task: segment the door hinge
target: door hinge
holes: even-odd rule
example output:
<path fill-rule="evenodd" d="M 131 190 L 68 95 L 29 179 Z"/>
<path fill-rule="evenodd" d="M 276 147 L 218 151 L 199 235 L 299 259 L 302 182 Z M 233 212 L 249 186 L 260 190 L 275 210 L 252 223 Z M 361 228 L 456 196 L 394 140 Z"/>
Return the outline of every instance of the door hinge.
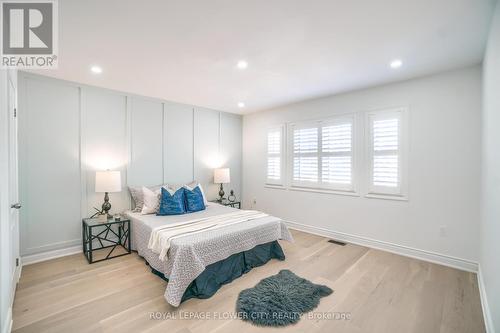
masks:
<path fill-rule="evenodd" d="M 17 108 L 14 108 L 14 118 L 18 117 L 17 116 Z"/>
<path fill-rule="evenodd" d="M 20 266 L 19 265 L 19 258 L 16 258 L 16 267 Z"/>

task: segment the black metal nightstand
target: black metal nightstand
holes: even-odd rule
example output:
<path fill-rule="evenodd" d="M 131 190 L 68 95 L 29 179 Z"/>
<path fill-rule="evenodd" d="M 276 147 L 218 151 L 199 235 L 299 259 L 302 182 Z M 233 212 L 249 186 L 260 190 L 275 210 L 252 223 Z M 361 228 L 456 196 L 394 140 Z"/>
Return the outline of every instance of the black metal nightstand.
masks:
<path fill-rule="evenodd" d="M 241 203 L 240 201 L 236 201 L 232 202 L 226 199 L 221 200 L 223 201 L 215 200 L 211 201 L 211 202 L 220 204 L 225 206 L 229 206 L 235 208 L 241 209 Z"/>
<path fill-rule="evenodd" d="M 92 218 L 86 218 L 82 220 L 82 224 L 83 252 L 90 264 L 101 261 L 129 254 L 131 253 L 130 234 L 130 220 L 121 218 L 120 222 L 110 218 L 108 221 L 102 221 Z M 110 248 L 110 250 L 106 255 L 99 259 L 95 260 L 94 256 L 94 252 L 100 250 Z M 116 254 L 112 255 L 113 251 Z M 118 253 L 117 247 L 120 251 Z"/>

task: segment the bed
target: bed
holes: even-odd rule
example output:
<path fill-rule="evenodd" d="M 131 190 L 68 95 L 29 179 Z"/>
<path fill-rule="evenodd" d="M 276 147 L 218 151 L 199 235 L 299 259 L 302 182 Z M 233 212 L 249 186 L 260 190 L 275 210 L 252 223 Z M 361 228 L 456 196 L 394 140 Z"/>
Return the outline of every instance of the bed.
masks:
<path fill-rule="evenodd" d="M 263 265 L 271 259 L 285 260 L 284 254 L 277 240 L 294 241 L 284 221 L 269 215 L 254 215 L 255 218 L 237 223 L 232 223 L 215 228 L 190 232 L 169 239 L 168 253 L 163 258 L 152 250 L 150 241 L 157 231 L 171 226 L 188 224 L 198 220 L 214 220 L 234 214 L 245 214 L 244 211 L 237 213 L 237 209 L 213 203 L 209 203 L 203 211 L 188 214 L 167 216 L 145 215 L 129 211 L 124 214 L 131 220 L 132 237 L 132 249 L 137 251 L 140 256 L 144 258 L 151 267 L 153 272 L 168 281 L 164 296 L 168 303 L 176 307 L 189 298 L 207 298 L 213 295 L 223 284 L 228 283 L 257 266 Z"/>

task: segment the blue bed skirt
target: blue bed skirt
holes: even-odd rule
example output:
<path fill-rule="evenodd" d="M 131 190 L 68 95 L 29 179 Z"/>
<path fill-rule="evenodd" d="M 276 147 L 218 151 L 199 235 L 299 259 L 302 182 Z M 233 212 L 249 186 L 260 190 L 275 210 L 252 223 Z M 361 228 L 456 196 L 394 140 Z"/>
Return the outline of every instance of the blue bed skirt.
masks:
<path fill-rule="evenodd" d="M 207 266 L 205 270 L 189 285 L 184 294 L 181 302 L 191 298 L 196 298 L 205 299 L 210 297 L 216 293 L 219 288 L 223 285 L 231 282 L 237 278 L 248 272 L 253 268 L 263 265 L 272 259 L 284 260 L 285 256 L 281 247 L 277 241 L 271 242 L 255 246 L 253 249 L 234 254 L 227 258 Z M 168 282 L 168 279 L 164 274 L 152 268 L 152 272 Z"/>

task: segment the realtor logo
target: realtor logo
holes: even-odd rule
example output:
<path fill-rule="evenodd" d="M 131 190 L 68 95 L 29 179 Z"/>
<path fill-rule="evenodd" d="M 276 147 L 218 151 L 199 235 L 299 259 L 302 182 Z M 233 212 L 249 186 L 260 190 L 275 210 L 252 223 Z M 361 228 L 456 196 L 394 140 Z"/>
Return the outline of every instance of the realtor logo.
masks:
<path fill-rule="evenodd" d="M 3 0 L 1 3 L 2 31 L 1 36 L 2 56 L 1 67 L 32 68 L 57 68 L 57 0 L 19 1 L 9 1 Z"/>

